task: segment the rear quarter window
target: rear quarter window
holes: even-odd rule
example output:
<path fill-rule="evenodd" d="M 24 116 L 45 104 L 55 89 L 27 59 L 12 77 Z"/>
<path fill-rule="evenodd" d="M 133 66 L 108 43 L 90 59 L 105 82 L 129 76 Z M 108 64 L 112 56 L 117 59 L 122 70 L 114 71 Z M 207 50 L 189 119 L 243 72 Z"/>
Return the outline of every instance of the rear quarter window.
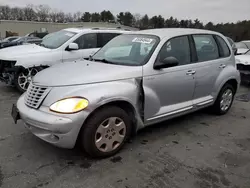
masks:
<path fill-rule="evenodd" d="M 220 57 L 226 57 L 230 56 L 230 50 L 227 44 L 224 39 L 219 36 L 216 35 L 215 37 L 218 44 Z"/>

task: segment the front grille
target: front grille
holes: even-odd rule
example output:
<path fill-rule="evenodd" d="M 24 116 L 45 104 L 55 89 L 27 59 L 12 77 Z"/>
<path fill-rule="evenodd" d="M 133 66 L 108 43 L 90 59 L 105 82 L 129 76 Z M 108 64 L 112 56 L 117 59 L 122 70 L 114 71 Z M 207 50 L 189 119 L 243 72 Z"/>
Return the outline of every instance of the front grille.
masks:
<path fill-rule="evenodd" d="M 39 107 L 46 96 L 50 90 L 48 87 L 44 86 L 38 86 L 34 85 L 31 83 L 28 88 L 27 92 L 26 93 L 25 100 L 25 104 L 30 107 L 35 109 L 39 108 Z"/>

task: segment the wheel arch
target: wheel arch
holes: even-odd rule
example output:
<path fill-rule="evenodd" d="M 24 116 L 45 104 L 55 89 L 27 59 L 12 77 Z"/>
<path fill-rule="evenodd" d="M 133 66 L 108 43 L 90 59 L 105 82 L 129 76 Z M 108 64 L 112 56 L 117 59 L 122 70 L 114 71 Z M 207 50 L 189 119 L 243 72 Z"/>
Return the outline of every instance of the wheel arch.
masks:
<path fill-rule="evenodd" d="M 80 131 L 79 132 L 77 138 L 77 143 L 80 139 L 81 133 L 84 128 L 84 124 L 88 123 L 89 119 L 90 119 L 100 110 L 109 106 L 116 106 L 122 109 L 128 114 L 131 119 L 132 123 L 132 131 L 131 136 L 135 136 L 137 131 L 138 125 L 139 123 L 140 125 L 141 121 L 140 117 L 139 117 L 135 107 L 129 102 L 126 100 L 119 99 L 121 100 L 116 100 L 107 102 L 99 106 L 92 111 L 88 116 L 81 127 Z"/>

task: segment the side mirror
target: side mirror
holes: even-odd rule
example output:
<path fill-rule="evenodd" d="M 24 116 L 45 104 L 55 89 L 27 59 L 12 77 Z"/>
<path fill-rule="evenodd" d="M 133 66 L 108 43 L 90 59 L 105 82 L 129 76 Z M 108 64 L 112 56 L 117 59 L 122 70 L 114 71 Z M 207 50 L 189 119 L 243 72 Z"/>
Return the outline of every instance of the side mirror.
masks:
<path fill-rule="evenodd" d="M 65 49 L 68 51 L 72 51 L 80 49 L 79 48 L 78 44 L 74 43 L 70 43 L 68 47 Z"/>
<path fill-rule="evenodd" d="M 170 56 L 172 57 L 168 57 L 160 61 L 157 61 L 154 65 L 154 69 L 160 69 L 164 68 L 173 67 L 179 65 L 179 61 L 174 57 Z"/>

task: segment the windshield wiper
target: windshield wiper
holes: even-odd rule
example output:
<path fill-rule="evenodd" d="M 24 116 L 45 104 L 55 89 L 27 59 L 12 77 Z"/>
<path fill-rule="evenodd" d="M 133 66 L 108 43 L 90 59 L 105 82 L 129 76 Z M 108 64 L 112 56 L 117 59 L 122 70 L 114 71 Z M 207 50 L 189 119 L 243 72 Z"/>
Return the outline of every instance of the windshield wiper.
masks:
<path fill-rule="evenodd" d="M 114 62 L 110 61 L 106 59 L 96 59 L 92 58 L 92 60 L 99 62 L 101 62 L 111 64 L 117 64 Z"/>

